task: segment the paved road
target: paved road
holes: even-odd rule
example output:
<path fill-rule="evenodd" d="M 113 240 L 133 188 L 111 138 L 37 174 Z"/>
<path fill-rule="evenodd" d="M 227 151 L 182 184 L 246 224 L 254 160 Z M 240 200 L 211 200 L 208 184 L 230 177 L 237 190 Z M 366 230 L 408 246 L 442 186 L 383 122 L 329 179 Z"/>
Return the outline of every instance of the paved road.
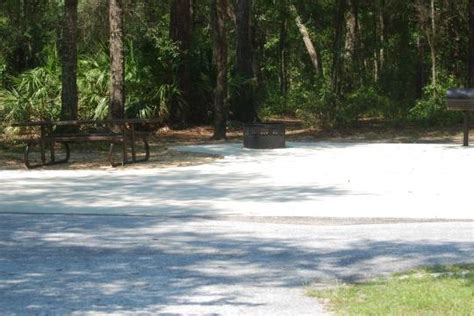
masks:
<path fill-rule="evenodd" d="M 219 220 L 184 217 L 94 216 L 2 214 L 0 218 L 0 314 L 17 313 L 35 314 L 42 312 L 59 314 L 116 313 L 227 315 L 315 315 L 324 313 L 323 307 L 304 295 L 305 288 L 313 282 L 332 283 L 336 281 L 353 281 L 417 266 L 456 262 L 474 262 L 473 222 L 466 222 L 378 224 L 373 225 L 335 225 L 337 222 L 323 221 L 305 225 L 293 224 L 293 218 L 280 218 L 280 223 L 253 222 L 244 218 L 223 218 Z"/>

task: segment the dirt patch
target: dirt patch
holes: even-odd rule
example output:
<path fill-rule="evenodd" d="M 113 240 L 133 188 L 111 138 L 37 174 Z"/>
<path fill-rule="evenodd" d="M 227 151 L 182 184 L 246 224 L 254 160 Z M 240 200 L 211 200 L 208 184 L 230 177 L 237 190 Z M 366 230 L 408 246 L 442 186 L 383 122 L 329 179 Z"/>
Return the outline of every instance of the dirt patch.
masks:
<path fill-rule="evenodd" d="M 346 142 L 383 142 L 406 143 L 462 143 L 462 126 L 446 128 L 422 128 L 410 125 L 395 125 L 380 121 L 366 121 L 349 128 L 330 129 L 322 130 L 304 127 L 301 121 L 289 118 L 273 120 L 283 122 L 287 125 L 287 141 L 323 141 Z M 196 165 L 211 162 L 221 157 L 204 154 L 179 152 L 169 149 L 174 146 L 218 143 L 210 140 L 213 132 L 212 126 L 200 126 L 178 130 L 172 130 L 168 128 L 163 128 L 157 131 L 150 140 L 150 158 L 148 162 L 125 166 L 122 168 L 163 168 Z M 84 144 L 72 144 L 70 163 L 43 167 L 43 169 L 106 169 L 111 168 L 107 161 L 108 149 L 108 144 L 88 143 Z M 0 139 L 0 170 L 24 169 L 23 158 L 24 144 L 11 145 L 2 144 Z M 242 128 L 237 124 L 231 124 L 228 134 L 228 142 L 242 142 Z"/>
<path fill-rule="evenodd" d="M 221 157 L 196 153 L 187 153 L 174 151 L 164 144 L 157 143 L 152 141 L 150 145 L 150 157 L 149 161 L 141 163 L 124 166 L 119 168 L 145 169 L 148 168 L 161 168 L 187 166 L 208 163 L 220 158 Z M 68 163 L 42 167 L 38 169 L 54 170 L 63 169 L 69 169 L 73 170 L 80 169 L 112 169 L 107 160 L 108 154 L 108 146 L 105 144 L 97 144 L 90 143 L 86 144 L 71 144 L 71 157 Z M 4 146 L 0 146 L 0 170 L 7 170 L 24 169 L 23 158 L 23 150 L 24 146 L 18 145 L 8 147 Z M 32 157 L 38 159 L 38 157 Z"/>
<path fill-rule="evenodd" d="M 408 143 L 462 143 L 462 132 L 463 128 L 461 125 L 449 127 L 422 127 L 407 123 L 401 124 L 392 123 L 378 120 L 366 120 L 360 122 L 353 126 L 328 129 L 324 129 L 302 128 L 297 122 L 291 121 L 287 125 L 287 139 L 294 140 L 321 141 L 346 142 L 365 142 Z M 472 138 L 474 133 L 470 133 Z"/>

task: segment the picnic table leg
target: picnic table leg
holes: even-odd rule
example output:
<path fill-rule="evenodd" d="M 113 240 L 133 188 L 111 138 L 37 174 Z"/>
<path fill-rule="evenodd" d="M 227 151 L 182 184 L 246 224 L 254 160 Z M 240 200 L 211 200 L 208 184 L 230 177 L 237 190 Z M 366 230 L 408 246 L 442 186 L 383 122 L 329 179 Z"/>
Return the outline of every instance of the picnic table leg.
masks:
<path fill-rule="evenodd" d="M 27 169 L 31 169 L 35 167 L 36 166 L 31 165 L 29 161 L 29 158 L 30 150 L 33 145 L 34 144 L 30 142 L 26 145 L 24 153 L 24 163 Z"/>
<path fill-rule="evenodd" d="M 109 150 L 108 159 L 111 166 L 115 168 L 116 167 L 121 164 L 115 164 L 113 161 L 113 151 L 114 145 L 113 141 L 110 145 Z"/>
<path fill-rule="evenodd" d="M 50 153 L 51 163 L 54 164 L 55 162 L 55 143 L 52 139 L 49 144 L 50 146 Z M 52 135 L 52 126 L 49 126 L 49 129 L 48 134 L 51 135 Z"/>
<path fill-rule="evenodd" d="M 66 155 L 64 160 L 63 160 L 66 164 L 69 161 L 70 157 L 70 149 L 68 143 L 64 142 L 63 145 L 66 152 Z"/>
<path fill-rule="evenodd" d="M 57 162 L 55 160 L 55 150 L 54 145 L 55 147 L 55 142 L 51 141 L 50 144 L 50 149 L 51 163 L 55 164 L 53 163 Z"/>
<path fill-rule="evenodd" d="M 143 137 L 143 141 L 145 150 L 145 154 L 144 161 L 148 161 L 150 156 L 150 151 L 148 142 L 146 137 Z"/>
<path fill-rule="evenodd" d="M 41 158 L 41 160 L 43 165 L 47 164 L 46 163 L 45 146 L 45 126 L 43 125 L 41 125 L 40 146 Z"/>
<path fill-rule="evenodd" d="M 52 149 L 52 161 L 51 163 L 52 165 L 57 164 L 66 163 L 69 161 L 70 157 L 70 150 L 69 146 L 67 142 L 60 142 L 58 143 L 62 145 L 64 151 L 64 155 L 65 155 L 64 159 L 58 160 L 56 160 L 55 155 L 55 149 Z M 51 142 L 51 146 L 55 146 L 55 142 Z"/>
<path fill-rule="evenodd" d="M 464 116 L 464 120 L 463 145 L 464 146 L 466 147 L 469 146 L 469 113 L 466 111 L 463 112 Z"/>
<path fill-rule="evenodd" d="M 124 124 L 121 126 L 123 135 L 122 147 L 123 159 L 122 164 L 126 164 L 128 161 L 127 144 L 127 137 L 126 124 Z"/>
<path fill-rule="evenodd" d="M 130 129 L 131 145 L 132 159 L 134 163 L 137 162 L 136 158 L 135 141 L 135 134 L 134 123 L 130 124 Z"/>

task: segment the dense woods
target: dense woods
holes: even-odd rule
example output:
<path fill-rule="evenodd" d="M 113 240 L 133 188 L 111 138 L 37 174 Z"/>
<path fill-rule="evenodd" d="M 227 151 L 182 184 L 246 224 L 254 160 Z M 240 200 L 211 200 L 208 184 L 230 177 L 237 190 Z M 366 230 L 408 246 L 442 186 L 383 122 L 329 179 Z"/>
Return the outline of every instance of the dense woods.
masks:
<path fill-rule="evenodd" d="M 297 116 L 310 125 L 326 126 L 345 125 L 367 118 L 437 124 L 459 120 L 457 114 L 446 113 L 443 96 L 448 87 L 472 85 L 474 75 L 474 0 L 422 0 L 326 0 L 304 1 L 280 0 L 212 0 L 204 1 L 182 0 L 1 0 L 0 5 L 0 115 L 3 121 L 70 118 L 95 119 L 110 117 L 131 117 L 156 118 L 169 125 L 177 127 L 199 124 L 214 124 L 216 139 L 224 138 L 226 121 L 253 122 L 275 115 Z"/>

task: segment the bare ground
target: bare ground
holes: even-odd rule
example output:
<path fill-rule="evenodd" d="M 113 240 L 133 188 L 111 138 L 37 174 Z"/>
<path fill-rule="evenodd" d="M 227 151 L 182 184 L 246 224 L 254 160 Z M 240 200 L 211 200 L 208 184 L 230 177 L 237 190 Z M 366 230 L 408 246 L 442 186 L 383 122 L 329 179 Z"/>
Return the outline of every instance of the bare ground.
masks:
<path fill-rule="evenodd" d="M 346 142 L 384 142 L 407 143 L 462 143 L 462 127 L 458 126 L 447 128 L 422 128 L 410 125 L 388 125 L 384 122 L 374 121 L 361 122 L 358 126 L 347 128 L 329 129 L 323 130 L 304 127 L 301 121 L 289 118 L 281 120 L 287 125 L 287 139 L 291 141 L 323 141 Z M 150 158 L 148 162 L 125 166 L 125 168 L 160 168 L 186 166 L 207 163 L 220 157 L 205 154 L 177 152 L 169 148 L 178 145 L 216 143 L 210 140 L 212 135 L 212 126 L 201 126 L 179 130 L 172 130 L 168 128 L 163 128 L 156 132 L 150 140 Z M 108 145 L 104 144 L 88 143 L 84 144 L 75 144 L 71 146 L 71 158 L 69 163 L 43 167 L 43 169 L 106 169 L 111 168 L 107 161 Z M 24 169 L 23 158 L 24 144 L 7 144 L 0 139 L 0 170 Z M 228 134 L 228 141 L 235 142 L 240 142 L 242 138 L 242 133 L 240 128 L 231 128 Z"/>

